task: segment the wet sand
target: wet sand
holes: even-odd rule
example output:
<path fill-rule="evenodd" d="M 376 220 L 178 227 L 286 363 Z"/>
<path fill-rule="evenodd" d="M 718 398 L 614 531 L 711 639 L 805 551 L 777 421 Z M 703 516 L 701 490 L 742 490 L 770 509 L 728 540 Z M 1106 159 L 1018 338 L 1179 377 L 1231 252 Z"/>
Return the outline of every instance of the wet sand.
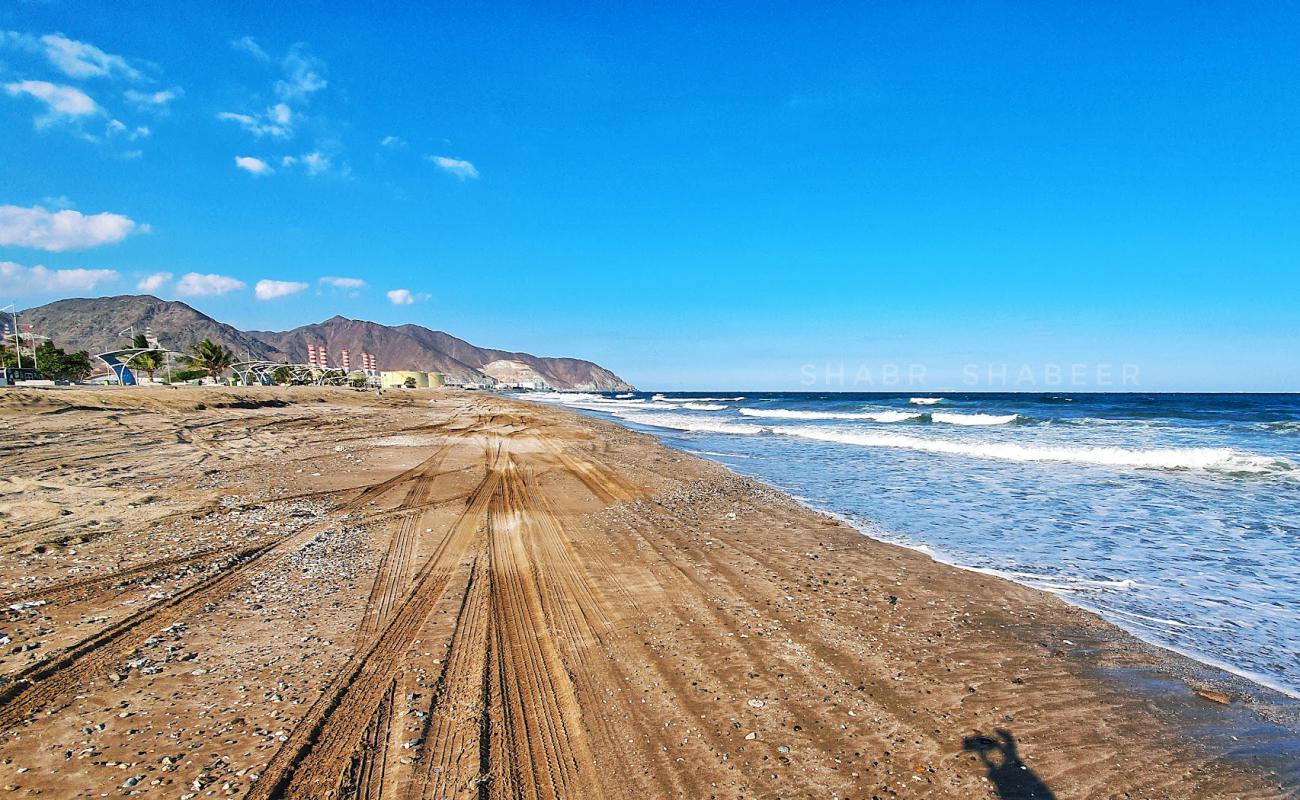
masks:
<path fill-rule="evenodd" d="M 878 542 L 773 490 L 614 425 L 555 408 L 469 393 L 389 392 L 383 398 L 345 389 L 110 389 L 0 390 L 0 597 L 7 609 L 0 625 L 0 790 L 18 797 L 710 798 L 1289 797 L 1289 706 L 1245 683 L 1156 650 L 1048 594 L 933 562 L 919 553 Z M 1270 714 L 1282 725 L 1254 746 L 1231 738 Z"/>

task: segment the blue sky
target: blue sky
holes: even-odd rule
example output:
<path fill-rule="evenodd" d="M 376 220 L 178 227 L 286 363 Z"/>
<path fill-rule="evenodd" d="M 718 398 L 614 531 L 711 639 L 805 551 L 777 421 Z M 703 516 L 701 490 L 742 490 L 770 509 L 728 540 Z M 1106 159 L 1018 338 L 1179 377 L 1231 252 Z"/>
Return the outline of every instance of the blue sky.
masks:
<path fill-rule="evenodd" d="M 915 388 L 1045 388 L 1053 370 L 1085 364 L 1083 386 L 1107 387 L 1097 368 L 1137 365 L 1140 390 L 1300 390 L 1300 20 L 1283 4 L 1063 5 L 876 3 L 809 14 L 805 7 L 435 6 L 362 12 L 348 6 L 236 4 L 131 6 L 53 2 L 6 3 L 0 11 L 0 301 L 32 306 L 62 296 L 135 293 L 140 282 L 242 328 L 283 328 L 340 315 L 445 329 L 478 344 L 592 358 L 649 388 L 886 389 L 889 370 L 925 369 Z M 972 364 L 981 375 L 1031 376 L 1037 383 L 965 382 Z M 358 279 L 363 287 L 325 285 L 324 277 Z"/>

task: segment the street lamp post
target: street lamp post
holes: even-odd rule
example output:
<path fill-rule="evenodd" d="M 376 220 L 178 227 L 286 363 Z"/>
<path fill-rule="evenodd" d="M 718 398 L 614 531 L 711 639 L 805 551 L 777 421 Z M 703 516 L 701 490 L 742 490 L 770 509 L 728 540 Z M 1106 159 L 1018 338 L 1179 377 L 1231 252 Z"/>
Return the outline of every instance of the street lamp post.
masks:
<path fill-rule="evenodd" d="M 14 329 L 14 342 L 18 360 L 18 368 L 21 369 L 23 365 L 22 360 L 22 354 L 20 334 L 16 309 L 16 304 L 12 303 L 0 310 L 0 311 L 9 310 L 13 319 Z"/>

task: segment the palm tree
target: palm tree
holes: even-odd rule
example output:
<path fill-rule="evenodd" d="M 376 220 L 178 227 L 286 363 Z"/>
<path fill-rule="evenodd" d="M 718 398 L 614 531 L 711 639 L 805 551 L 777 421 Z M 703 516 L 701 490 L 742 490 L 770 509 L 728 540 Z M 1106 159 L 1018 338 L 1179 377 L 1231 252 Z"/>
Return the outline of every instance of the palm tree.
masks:
<path fill-rule="evenodd" d="M 205 372 L 216 381 L 234 362 L 234 354 L 222 345 L 213 342 L 209 339 L 205 339 L 196 345 L 190 347 L 189 361 L 194 368 Z"/>
<path fill-rule="evenodd" d="M 152 350 L 137 354 L 128 361 L 129 365 L 147 374 L 151 383 L 154 379 L 154 376 L 156 371 L 164 366 L 163 354 L 159 351 Z"/>

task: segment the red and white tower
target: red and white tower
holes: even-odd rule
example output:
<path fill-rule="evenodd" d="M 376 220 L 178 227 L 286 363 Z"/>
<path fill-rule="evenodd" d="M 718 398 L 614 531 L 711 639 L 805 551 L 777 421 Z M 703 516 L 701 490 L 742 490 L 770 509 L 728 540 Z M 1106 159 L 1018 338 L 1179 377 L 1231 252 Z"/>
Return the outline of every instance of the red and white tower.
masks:
<path fill-rule="evenodd" d="M 318 360 L 319 366 L 325 369 L 329 368 L 328 358 L 326 345 L 322 344 L 317 347 Z"/>
<path fill-rule="evenodd" d="M 308 364 L 312 366 L 316 366 L 318 362 L 316 348 L 314 344 L 309 343 L 307 344 L 308 360 Z"/>
<path fill-rule="evenodd" d="M 350 354 L 348 349 L 341 349 L 341 364 L 344 371 L 350 371 Z"/>

